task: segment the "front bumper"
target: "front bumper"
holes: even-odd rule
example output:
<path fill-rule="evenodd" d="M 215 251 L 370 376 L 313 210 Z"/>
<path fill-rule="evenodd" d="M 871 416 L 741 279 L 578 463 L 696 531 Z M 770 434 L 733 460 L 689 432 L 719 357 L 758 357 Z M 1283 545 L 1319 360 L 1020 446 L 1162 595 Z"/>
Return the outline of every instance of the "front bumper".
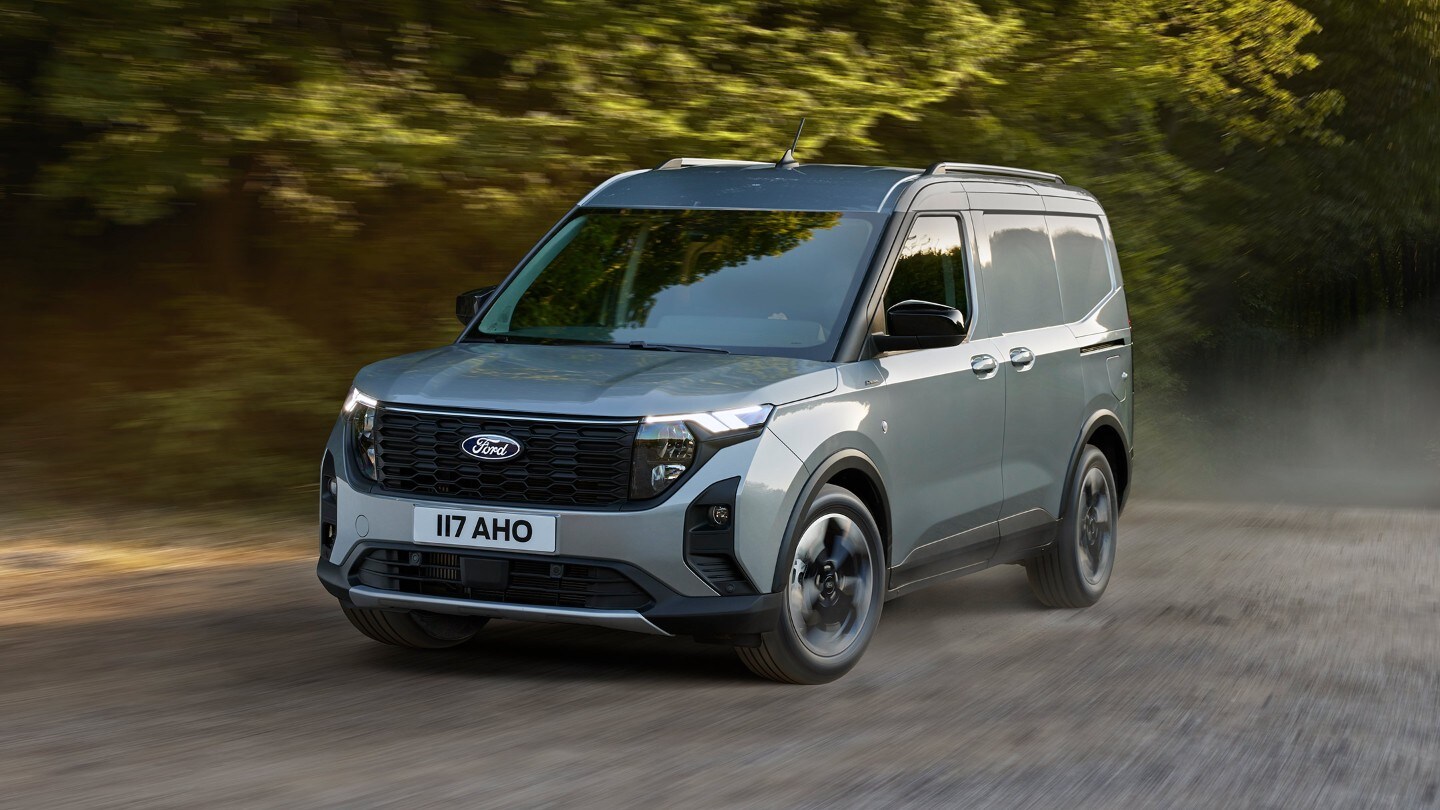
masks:
<path fill-rule="evenodd" d="M 736 495 L 733 554 L 743 573 L 758 590 L 767 590 L 773 580 L 779 546 L 800 485 L 808 475 L 802 462 L 768 430 L 755 439 L 721 448 L 660 504 L 639 510 L 541 508 L 523 504 L 495 504 L 434 499 L 383 491 L 363 480 L 355 480 L 345 462 L 347 434 L 343 420 L 337 420 L 329 441 L 323 475 L 335 483 L 335 496 L 322 500 L 321 519 L 326 527 L 321 549 L 330 563 L 349 566 L 359 546 L 369 541 L 408 543 L 413 536 L 413 516 L 416 506 L 452 506 L 458 509 L 492 509 L 509 513 L 532 513 L 557 517 L 556 555 L 630 563 L 661 581 L 668 590 L 687 597 L 714 597 L 724 592 L 702 577 L 685 558 L 687 509 L 714 484 L 736 477 L 742 482 Z"/>
<path fill-rule="evenodd" d="M 346 606 L 401 611 L 415 610 L 458 615 L 470 615 L 515 620 L 572 623 L 660 635 L 691 636 L 703 641 L 750 645 L 776 625 L 782 594 L 698 597 L 681 595 L 641 569 L 624 563 L 547 555 L 471 555 L 495 560 L 540 562 L 549 565 L 602 565 L 621 573 L 650 596 L 647 606 L 637 609 L 596 609 L 515 603 L 404 592 L 373 587 L 359 582 L 357 565 L 366 550 L 379 547 L 362 543 L 348 566 L 321 558 L 316 573 L 326 589 Z"/>

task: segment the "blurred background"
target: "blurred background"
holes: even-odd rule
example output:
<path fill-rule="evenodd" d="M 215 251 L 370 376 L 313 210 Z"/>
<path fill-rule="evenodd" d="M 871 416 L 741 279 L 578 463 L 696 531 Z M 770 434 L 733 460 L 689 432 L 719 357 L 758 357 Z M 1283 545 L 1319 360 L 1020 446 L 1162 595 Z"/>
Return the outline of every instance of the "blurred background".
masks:
<path fill-rule="evenodd" d="M 801 160 L 919 166 L 943 159 L 1045 168 L 1093 190 L 1108 208 L 1119 243 L 1137 338 L 1142 490 L 1174 497 L 1225 496 L 1440 505 L 1440 382 L 1440 217 L 1439 3 L 1434 0 L 915 0 L 911 2 L 646 0 L 353 2 L 136 0 L 122 4 L 0 0 L 0 337 L 6 368 L 0 379 L 0 471 L 12 509 L 116 503 L 308 510 L 321 445 L 353 373 L 366 362 L 452 340 L 454 294 L 498 280 L 572 202 L 605 176 L 678 156 L 776 159 L 807 115 Z"/>

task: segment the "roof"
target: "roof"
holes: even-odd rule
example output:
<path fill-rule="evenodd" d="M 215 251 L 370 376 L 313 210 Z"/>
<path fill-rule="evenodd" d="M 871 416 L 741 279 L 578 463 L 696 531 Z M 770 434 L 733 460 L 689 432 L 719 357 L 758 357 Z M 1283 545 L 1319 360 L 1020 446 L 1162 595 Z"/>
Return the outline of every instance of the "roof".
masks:
<path fill-rule="evenodd" d="M 893 210 L 901 185 L 922 175 L 922 170 L 816 164 L 777 168 L 772 163 L 756 164 L 696 165 L 641 171 L 618 176 L 597 188 L 580 205 L 599 207 L 644 208 L 714 208 L 770 210 L 887 212 Z"/>
<path fill-rule="evenodd" d="M 628 172 L 605 181 L 580 202 L 580 206 L 620 208 L 692 208 L 762 210 L 893 212 L 908 194 L 933 185 L 962 183 L 948 188 L 1094 200 L 1084 189 L 1053 182 L 1036 182 L 1004 172 L 1039 176 L 1043 173 L 966 164 L 938 164 L 929 171 L 907 168 L 820 164 L 799 164 L 781 168 L 772 163 L 675 159 L 656 169 Z"/>

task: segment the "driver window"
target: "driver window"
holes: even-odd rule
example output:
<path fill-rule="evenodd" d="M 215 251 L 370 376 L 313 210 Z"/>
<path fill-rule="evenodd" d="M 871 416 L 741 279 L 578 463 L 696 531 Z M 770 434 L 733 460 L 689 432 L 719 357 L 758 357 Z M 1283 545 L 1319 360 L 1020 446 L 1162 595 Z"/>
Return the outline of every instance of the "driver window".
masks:
<path fill-rule="evenodd" d="M 902 248 L 902 252 L 885 294 L 884 309 L 906 300 L 918 300 L 950 306 L 968 315 L 964 251 L 958 219 L 952 216 L 922 216 L 915 220 Z"/>

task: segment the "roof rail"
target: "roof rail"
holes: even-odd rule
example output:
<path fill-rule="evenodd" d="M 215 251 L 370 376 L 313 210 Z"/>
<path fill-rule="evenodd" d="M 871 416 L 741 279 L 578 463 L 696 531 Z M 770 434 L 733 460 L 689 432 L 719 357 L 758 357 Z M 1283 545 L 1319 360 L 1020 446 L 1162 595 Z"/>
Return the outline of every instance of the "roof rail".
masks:
<path fill-rule="evenodd" d="M 680 157 L 671 159 L 656 167 L 657 170 L 671 169 L 700 166 L 764 166 L 775 165 L 770 162 L 718 159 Z"/>
<path fill-rule="evenodd" d="M 966 173 L 1005 176 L 1059 184 L 1063 184 L 1063 178 L 1057 174 L 1032 170 L 990 165 L 948 162 L 939 162 L 932 165 L 925 171 L 925 175 L 943 175 L 953 173 Z"/>

